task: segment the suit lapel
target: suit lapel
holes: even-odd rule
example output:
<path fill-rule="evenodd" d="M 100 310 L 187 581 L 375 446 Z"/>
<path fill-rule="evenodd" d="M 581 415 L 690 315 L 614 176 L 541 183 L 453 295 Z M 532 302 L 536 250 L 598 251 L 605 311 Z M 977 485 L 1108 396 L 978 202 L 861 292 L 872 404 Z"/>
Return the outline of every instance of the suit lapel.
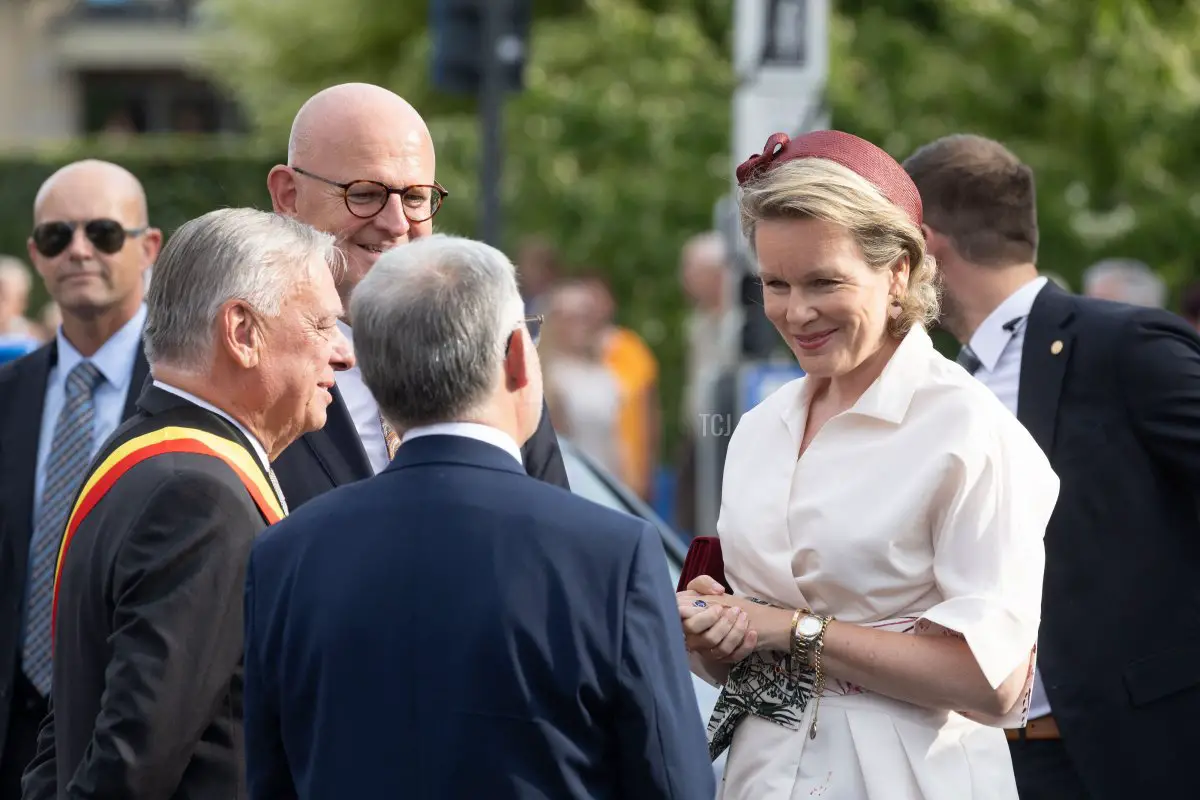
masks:
<path fill-rule="evenodd" d="M 140 338 L 122 417 L 122 420 L 126 420 L 136 414 L 138 409 L 138 400 L 149 381 L 150 373 L 141 340 Z"/>
<path fill-rule="evenodd" d="M 0 385 L 0 393 L 10 394 L 9 414 L 0 449 L 3 459 L 0 469 L 3 498 L 1 504 L 10 523 L 6 526 L 16 562 L 22 564 L 28 559 L 28 549 L 33 527 L 33 512 L 37 461 L 41 422 L 49 372 L 56 359 L 56 346 L 52 343 L 27 357 L 11 374 L 11 385 Z"/>
<path fill-rule="evenodd" d="M 331 392 L 333 400 L 328 408 L 326 424 L 322 429 L 306 435 L 304 439 L 313 452 L 317 460 L 335 487 L 371 477 L 374 473 L 352 418 L 336 384 Z"/>
<path fill-rule="evenodd" d="M 1059 401 L 1064 377 L 1073 348 L 1073 332 L 1070 326 L 1074 313 L 1070 296 L 1051 282 L 1044 287 L 1035 300 L 1030 313 L 1023 346 L 1018 401 L 1018 417 L 1048 457 L 1051 453 L 1054 442 Z"/>

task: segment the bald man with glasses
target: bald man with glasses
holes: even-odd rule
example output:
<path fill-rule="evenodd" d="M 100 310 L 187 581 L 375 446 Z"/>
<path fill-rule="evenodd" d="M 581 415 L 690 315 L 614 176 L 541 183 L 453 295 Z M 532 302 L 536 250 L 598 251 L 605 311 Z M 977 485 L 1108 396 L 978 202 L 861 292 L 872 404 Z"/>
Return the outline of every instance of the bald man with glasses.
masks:
<path fill-rule="evenodd" d="M 384 252 L 432 234 L 434 218 L 450 193 L 435 180 L 435 151 L 429 131 L 419 112 L 396 94 L 375 85 L 354 83 L 330 87 L 309 98 L 296 115 L 289 140 L 287 164 L 274 167 L 266 179 L 274 209 L 336 236 L 348 262 L 337 287 L 347 309 L 351 293 Z M 292 509 L 333 488 L 370 477 L 388 466 L 401 438 L 384 420 L 357 367 L 339 374 L 326 426 L 297 440 L 273 465 Z M 548 412 L 544 406 L 538 429 L 521 450 L 528 475 L 569 489 L 566 471 Z M 341 332 L 353 343 L 353 319 L 339 321 Z M 532 316 L 527 322 L 535 333 L 541 319 Z"/>

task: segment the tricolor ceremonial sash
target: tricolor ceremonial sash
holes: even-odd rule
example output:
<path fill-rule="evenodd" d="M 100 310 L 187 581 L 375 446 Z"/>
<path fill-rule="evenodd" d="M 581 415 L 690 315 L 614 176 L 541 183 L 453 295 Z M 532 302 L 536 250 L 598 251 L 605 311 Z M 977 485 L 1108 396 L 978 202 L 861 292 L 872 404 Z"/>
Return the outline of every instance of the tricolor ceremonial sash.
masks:
<path fill-rule="evenodd" d="M 56 566 L 53 592 L 51 630 L 55 631 L 61 571 L 69 545 L 81 522 L 113 485 L 131 468 L 146 459 L 166 453 L 195 453 L 218 458 L 236 473 L 269 524 L 274 524 L 286 515 L 254 454 L 235 441 L 196 428 L 166 427 L 134 438 L 117 447 L 88 477 L 69 516 L 60 546 Z"/>

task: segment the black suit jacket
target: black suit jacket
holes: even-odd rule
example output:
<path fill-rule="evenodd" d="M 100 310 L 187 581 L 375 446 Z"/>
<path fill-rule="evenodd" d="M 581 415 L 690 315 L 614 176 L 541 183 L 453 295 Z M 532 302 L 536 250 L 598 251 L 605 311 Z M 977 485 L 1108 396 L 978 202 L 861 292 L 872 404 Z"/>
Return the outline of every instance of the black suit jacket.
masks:
<path fill-rule="evenodd" d="M 32 536 L 35 483 L 40 428 L 49 373 L 57 361 L 57 345 L 51 342 L 29 355 L 0 367 L 0 753 L 4 752 L 14 677 L 20 667 L 20 647 L 30 541 Z M 149 374 L 147 362 L 139 346 L 126 399 L 124 418 L 132 416 L 136 409 L 136 401 Z"/>
<path fill-rule="evenodd" d="M 519 463 L 497 446 L 460 436 L 428 436 L 406 442 L 386 471 L 308 503 L 262 536 L 253 547 L 246 588 L 246 741 L 250 795 L 256 800 L 315 798 L 509 799 L 538 798 L 703 800 L 715 796 L 714 776 L 686 660 L 674 597 L 659 536 L 649 524 L 527 477 Z"/>
<path fill-rule="evenodd" d="M 290 508 L 294 509 L 314 498 L 337 487 L 370 477 L 374 474 L 351 415 L 336 385 L 331 393 L 333 400 L 328 409 L 326 424 L 322 429 L 306 434 L 284 450 L 272 465 Z M 539 427 L 522 449 L 526 471 L 530 476 L 569 489 L 567 474 L 548 409 L 544 405 Z"/>
<path fill-rule="evenodd" d="M 51 710 L 38 735 L 38 753 L 24 774 L 24 800 L 63 798 L 121 798 L 125 800 L 226 800 L 245 796 L 242 724 L 242 604 L 245 570 L 252 542 L 268 523 L 235 471 L 214 455 L 174 452 L 149 457 L 119 476 L 74 532 L 63 560 L 59 585 Z M 264 480 L 267 474 L 244 435 L 222 417 L 152 385 L 140 396 L 139 413 L 112 435 L 93 462 L 93 470 L 118 447 L 136 437 L 173 425 L 197 428 L 239 444 L 259 466 Z"/>
<path fill-rule="evenodd" d="M 1046 566 L 1038 658 L 1042 679 L 1068 752 L 1093 799 L 1178 796 L 1179 787 L 1194 784 L 1196 754 L 1200 752 L 1200 447 L 1200 337 L 1179 318 L 1167 312 L 1072 296 L 1050 284 L 1038 295 L 1029 318 L 1023 352 L 1017 415 L 1047 454 L 1061 481 L 1060 495 L 1045 537 Z"/>

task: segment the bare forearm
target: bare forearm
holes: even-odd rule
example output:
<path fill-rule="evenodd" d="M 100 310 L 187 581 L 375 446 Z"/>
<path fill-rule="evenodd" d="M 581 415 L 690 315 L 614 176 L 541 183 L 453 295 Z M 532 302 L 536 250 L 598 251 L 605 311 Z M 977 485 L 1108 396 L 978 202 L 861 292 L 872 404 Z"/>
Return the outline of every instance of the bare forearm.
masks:
<path fill-rule="evenodd" d="M 997 689 L 992 689 L 965 640 L 956 637 L 921 636 L 891 631 L 883 631 L 834 621 L 830 623 L 825 635 L 822 663 L 826 674 L 896 699 L 929 708 L 1000 715 L 1012 708 L 1022 687 L 1025 666 L 1020 667 Z"/>
<path fill-rule="evenodd" d="M 1028 662 L 1018 665 L 997 689 L 991 687 L 965 640 L 955 636 L 918 636 L 911 633 L 879 630 L 833 620 L 825 629 L 821 662 L 824 675 L 855 684 L 874 692 L 927 708 L 973 713 L 995 718 L 1009 711 L 1020 698 L 1028 671 Z M 704 602 L 712 606 L 741 608 L 750 615 L 749 626 L 757 635 L 756 649 L 783 652 L 791 650 L 793 611 L 743 601 L 718 594 L 704 594 Z M 703 678 L 712 675 L 711 660 L 693 653 L 692 669 Z M 709 648 L 731 628 L 730 618 L 722 621 L 724 628 L 704 617 L 717 633 L 699 644 Z M 687 630 L 689 616 L 703 619 L 689 607 L 692 595 L 684 596 L 680 607 Z"/>

